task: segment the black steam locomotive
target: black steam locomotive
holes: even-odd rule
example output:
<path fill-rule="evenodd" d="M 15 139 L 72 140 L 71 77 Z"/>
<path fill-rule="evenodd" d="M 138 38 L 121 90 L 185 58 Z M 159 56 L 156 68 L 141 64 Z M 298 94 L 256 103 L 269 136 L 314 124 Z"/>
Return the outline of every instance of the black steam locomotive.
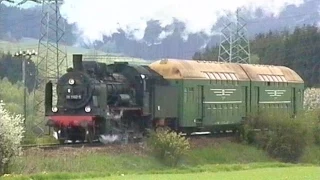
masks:
<path fill-rule="evenodd" d="M 74 142 L 78 140 L 91 142 L 97 139 L 104 140 L 108 137 L 119 138 L 119 134 L 137 138 L 141 137 L 146 133 L 146 129 L 152 127 L 151 115 L 152 108 L 149 104 L 155 84 L 161 85 L 166 83 L 159 75 L 146 66 L 140 66 L 128 65 L 128 63 L 121 62 L 108 65 L 106 64 L 93 61 L 82 61 L 82 55 L 73 55 L 73 68 L 69 68 L 66 73 L 58 80 L 56 89 L 57 97 L 57 105 L 53 107 L 52 104 L 53 86 L 52 82 L 48 82 L 46 86 L 45 114 L 48 119 L 47 125 L 54 128 L 58 134 L 58 138 L 62 144 L 66 140 L 70 140 Z"/>

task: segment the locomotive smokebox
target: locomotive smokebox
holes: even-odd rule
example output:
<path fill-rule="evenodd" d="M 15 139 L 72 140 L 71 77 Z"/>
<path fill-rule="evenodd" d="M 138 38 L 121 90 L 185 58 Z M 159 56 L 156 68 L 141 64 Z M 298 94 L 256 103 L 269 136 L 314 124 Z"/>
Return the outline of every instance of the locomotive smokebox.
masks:
<path fill-rule="evenodd" d="M 73 66 L 74 70 L 79 71 L 83 71 L 82 55 L 83 54 L 73 54 Z"/>

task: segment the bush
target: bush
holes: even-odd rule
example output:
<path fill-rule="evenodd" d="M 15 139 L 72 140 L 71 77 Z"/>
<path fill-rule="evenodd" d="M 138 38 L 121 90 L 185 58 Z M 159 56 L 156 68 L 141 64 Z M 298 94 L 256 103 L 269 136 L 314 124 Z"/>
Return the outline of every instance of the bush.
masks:
<path fill-rule="evenodd" d="M 319 122 L 318 121 L 314 128 L 314 133 L 315 143 L 316 145 L 320 145 L 320 119 Z"/>
<path fill-rule="evenodd" d="M 304 92 L 304 109 L 305 109 L 308 116 L 308 119 L 310 119 L 310 123 L 312 124 L 314 136 L 315 144 L 320 145 L 320 108 L 319 110 L 320 104 L 320 88 L 306 88 Z"/>
<path fill-rule="evenodd" d="M 0 105 L 0 175 L 3 175 L 5 173 L 9 173 L 8 167 L 13 157 L 20 155 L 21 151 L 20 146 L 23 136 L 24 131 L 23 124 L 23 118 L 19 115 L 10 115 L 6 109 L 4 109 L 4 102 L 3 104 L 1 100 Z"/>
<path fill-rule="evenodd" d="M 320 145 L 320 108 L 319 110 L 315 110 L 311 111 L 308 112 L 309 116 L 310 121 L 311 119 L 311 124 L 313 132 L 314 141 L 316 145 Z"/>
<path fill-rule="evenodd" d="M 281 160 L 285 162 L 297 162 L 304 152 L 310 140 L 310 132 L 308 126 L 308 122 L 304 122 L 305 118 L 303 117 L 292 118 L 277 114 L 266 114 L 262 113 L 257 116 L 252 116 L 245 120 L 241 133 L 243 140 L 251 144 L 255 144 L 259 147 L 265 150 L 270 156 Z"/>
<path fill-rule="evenodd" d="M 181 136 L 182 135 L 172 131 L 171 130 L 167 128 L 159 128 L 154 132 L 150 132 L 150 137 L 149 135 L 148 143 L 151 148 L 153 155 L 167 165 L 172 166 L 176 166 L 181 159 L 187 152 L 190 148 L 190 146 L 189 141 L 185 138 Z"/>

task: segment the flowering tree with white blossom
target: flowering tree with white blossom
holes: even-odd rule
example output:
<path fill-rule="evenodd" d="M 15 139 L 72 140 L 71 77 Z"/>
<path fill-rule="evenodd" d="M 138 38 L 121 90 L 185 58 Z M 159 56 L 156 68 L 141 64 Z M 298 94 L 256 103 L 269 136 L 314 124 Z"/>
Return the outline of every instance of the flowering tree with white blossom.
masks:
<path fill-rule="evenodd" d="M 0 104 L 0 175 L 5 174 L 3 173 L 8 173 L 8 167 L 11 161 L 15 156 L 19 156 L 22 153 L 20 145 L 22 141 L 23 135 L 24 133 L 23 118 L 21 115 L 17 115 L 11 114 L 5 109 L 5 105 L 1 99 Z"/>
<path fill-rule="evenodd" d="M 311 110 L 320 109 L 320 88 L 307 88 L 304 93 L 304 106 L 305 110 Z"/>

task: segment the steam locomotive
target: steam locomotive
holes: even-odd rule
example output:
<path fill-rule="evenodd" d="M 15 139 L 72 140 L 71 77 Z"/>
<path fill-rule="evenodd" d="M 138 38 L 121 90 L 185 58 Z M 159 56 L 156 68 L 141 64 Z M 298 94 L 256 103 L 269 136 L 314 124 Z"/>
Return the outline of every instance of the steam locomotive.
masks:
<path fill-rule="evenodd" d="M 146 133 L 146 129 L 152 127 L 150 108 L 149 104 L 152 88 L 157 84 L 164 84 L 165 82 L 161 77 L 149 68 L 145 66 L 134 66 L 124 62 L 115 63 L 110 65 L 93 61 L 82 61 L 82 55 L 75 54 L 73 57 L 73 68 L 69 68 L 65 74 L 58 80 L 56 89 L 57 97 L 57 105 L 52 107 L 53 91 L 53 85 L 51 81 L 46 84 L 45 114 L 48 119 L 47 125 L 54 128 L 54 131 L 58 132 L 58 138 L 62 144 L 66 140 L 70 140 L 74 142 L 78 140 L 92 142 L 97 139 L 104 141 L 101 138 L 109 136 L 117 138 L 124 134 L 130 137 L 140 138 Z"/>
<path fill-rule="evenodd" d="M 173 130 L 188 133 L 203 131 L 209 132 L 230 130 L 236 131 L 243 120 L 250 114 L 262 111 L 277 111 L 282 114 L 286 113 L 291 116 L 299 114 L 303 107 L 303 101 L 304 81 L 297 73 L 287 67 L 279 66 L 259 65 L 215 62 L 213 61 L 207 62 L 192 60 L 166 59 L 153 62 L 148 65 L 134 65 L 123 62 L 116 62 L 110 65 L 93 61 L 82 61 L 82 55 L 77 54 L 73 56 L 73 68 L 69 68 L 67 72 L 57 81 L 56 92 L 53 92 L 53 82 L 46 83 L 45 98 L 45 114 L 48 126 L 53 128 L 58 134 L 58 138 L 62 144 L 66 140 L 91 142 L 98 140 L 103 143 L 128 138 L 132 139 L 141 138 L 147 133 L 147 129 L 151 129 L 160 126 L 167 126 Z M 57 105 L 53 107 L 53 93 L 57 94 Z"/>

